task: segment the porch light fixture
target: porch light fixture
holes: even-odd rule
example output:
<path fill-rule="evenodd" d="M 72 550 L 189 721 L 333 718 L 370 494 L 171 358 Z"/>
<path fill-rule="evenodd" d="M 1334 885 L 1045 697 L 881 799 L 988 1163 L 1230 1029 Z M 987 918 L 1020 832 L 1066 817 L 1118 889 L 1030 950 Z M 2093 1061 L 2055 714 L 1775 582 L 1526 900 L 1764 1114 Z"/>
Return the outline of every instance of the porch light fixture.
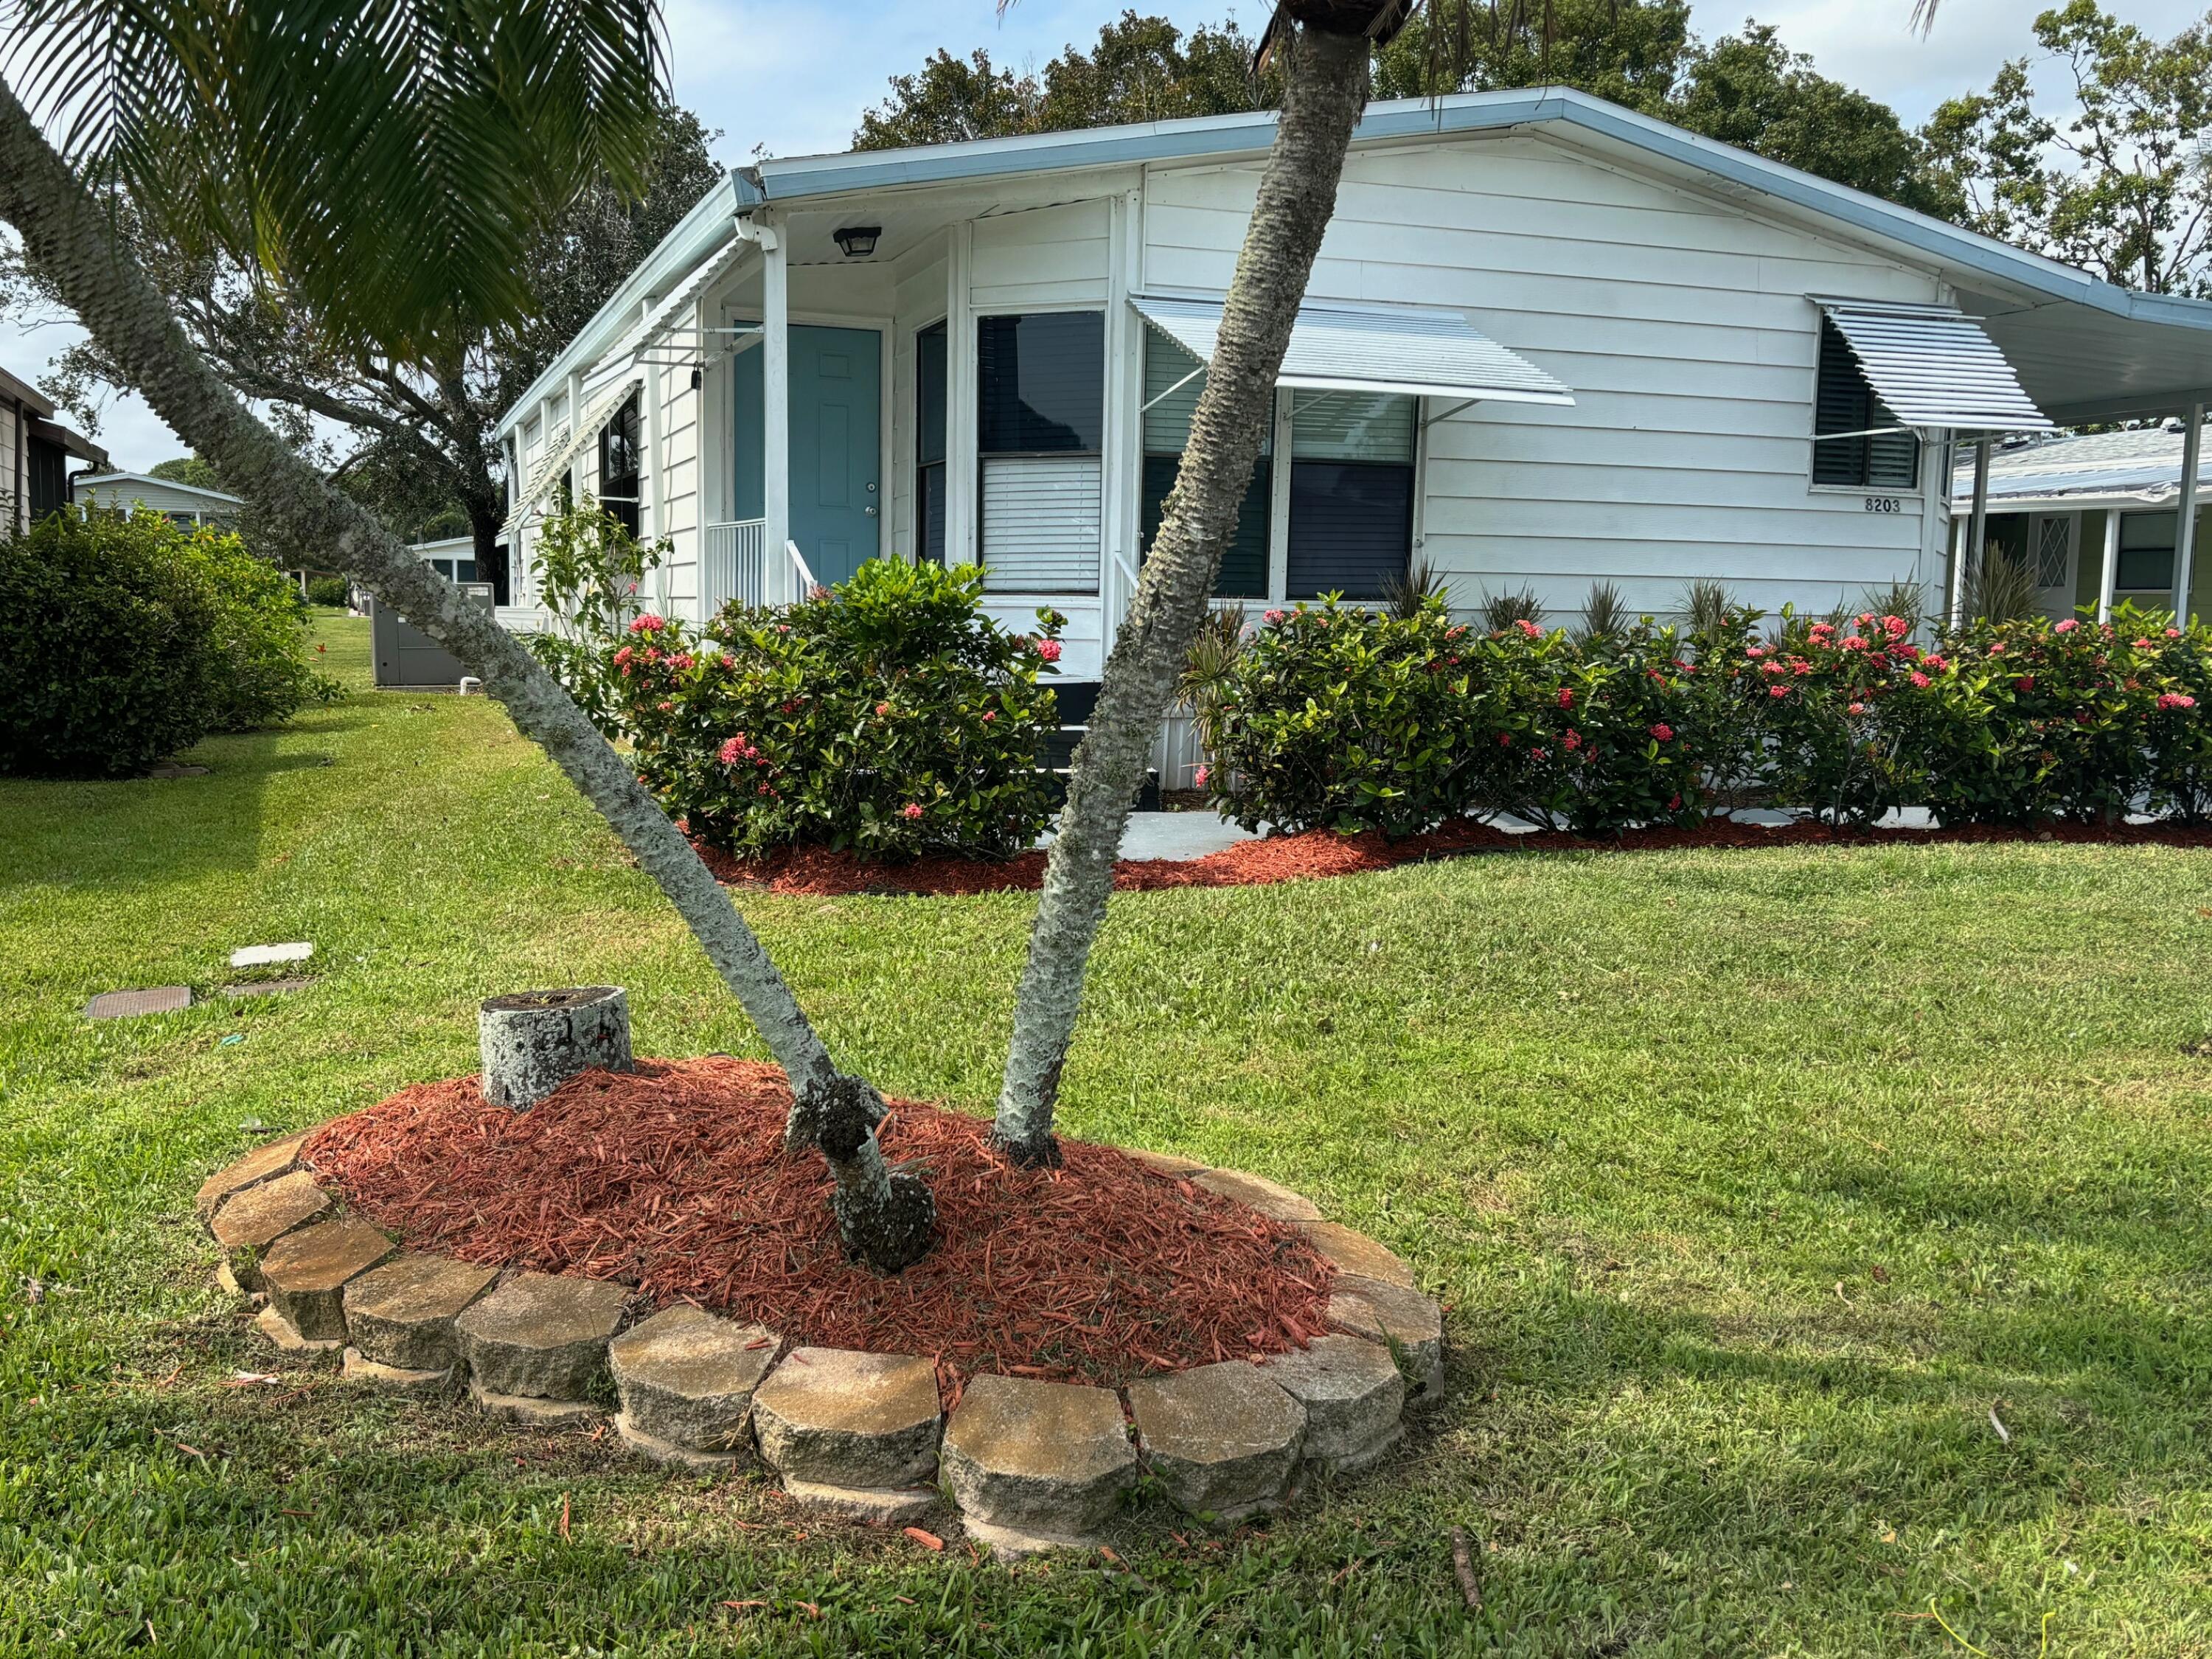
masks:
<path fill-rule="evenodd" d="M 857 226 L 842 228 L 833 232 L 833 240 L 837 243 L 845 257 L 851 258 L 870 258 L 874 252 L 882 231 L 880 226 Z"/>

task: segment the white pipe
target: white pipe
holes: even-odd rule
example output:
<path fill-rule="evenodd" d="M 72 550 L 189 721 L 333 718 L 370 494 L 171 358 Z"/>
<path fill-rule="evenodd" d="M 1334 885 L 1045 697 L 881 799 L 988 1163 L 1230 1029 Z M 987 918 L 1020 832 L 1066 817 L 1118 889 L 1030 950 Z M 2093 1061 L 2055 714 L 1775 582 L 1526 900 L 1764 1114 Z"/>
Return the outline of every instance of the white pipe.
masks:
<path fill-rule="evenodd" d="M 1986 551 L 1988 484 L 1991 444 L 1985 435 L 1976 441 L 1972 502 L 1966 556 L 1961 562 L 1958 607 L 1954 615 L 1954 624 L 1963 623 L 1968 575 L 1981 569 Z"/>
<path fill-rule="evenodd" d="M 2118 558 L 2119 555 L 2122 512 L 2116 503 L 2106 509 L 2103 556 L 2097 619 L 2100 624 L 2110 621 L 2115 601 Z"/>

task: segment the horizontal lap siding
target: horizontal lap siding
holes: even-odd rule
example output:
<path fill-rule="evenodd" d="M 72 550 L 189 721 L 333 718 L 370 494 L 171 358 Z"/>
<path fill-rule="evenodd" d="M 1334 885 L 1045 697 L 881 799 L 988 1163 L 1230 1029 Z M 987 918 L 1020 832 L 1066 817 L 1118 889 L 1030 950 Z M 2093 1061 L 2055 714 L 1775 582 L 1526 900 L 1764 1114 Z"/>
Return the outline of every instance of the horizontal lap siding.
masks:
<path fill-rule="evenodd" d="M 700 589 L 699 569 L 702 551 L 701 514 L 700 417 L 701 394 L 691 388 L 690 372 L 681 368 L 664 368 L 660 372 L 660 525 L 654 527 L 655 534 L 666 537 L 672 545 L 665 565 L 666 593 L 672 611 L 679 616 L 696 616 Z"/>
<path fill-rule="evenodd" d="M 978 314 L 1013 312 L 1034 307 L 1104 302 L 1108 288 L 1109 222 L 1108 203 L 1100 198 L 987 216 L 975 221 L 969 291 Z"/>
<path fill-rule="evenodd" d="M 1893 516 L 1866 513 L 1863 495 L 1810 489 L 1810 398 L 1819 315 L 1804 296 L 1818 293 L 1924 301 L 1938 297 L 1933 280 L 1860 252 L 1522 137 L 1353 156 L 1310 288 L 1316 296 L 1462 307 L 1485 331 L 1569 384 L 1578 401 L 1571 410 L 1480 404 L 1429 429 L 1423 550 L 1448 576 L 1458 604 L 1528 585 L 1555 611 L 1576 611 L 1593 579 L 1614 580 L 1638 609 L 1673 609 L 1687 578 L 1717 576 L 1768 610 L 1789 600 L 1820 608 L 1911 573 L 1921 547 L 1918 502 Z M 1224 289 L 1230 279 L 1257 170 L 1239 167 L 1158 170 L 1147 180 L 1146 286 Z"/>

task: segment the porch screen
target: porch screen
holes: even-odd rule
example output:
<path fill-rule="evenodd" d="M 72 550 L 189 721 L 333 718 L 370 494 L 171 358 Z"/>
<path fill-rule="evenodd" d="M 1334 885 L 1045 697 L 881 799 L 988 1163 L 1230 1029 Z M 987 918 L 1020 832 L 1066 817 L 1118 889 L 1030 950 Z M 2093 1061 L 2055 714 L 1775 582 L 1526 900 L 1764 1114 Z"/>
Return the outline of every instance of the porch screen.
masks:
<path fill-rule="evenodd" d="M 1406 574 L 1411 555 L 1418 401 L 1398 394 L 1304 390 L 1292 392 L 1292 434 L 1286 597 L 1299 600 L 1336 591 L 1353 599 L 1382 599 L 1392 580 Z"/>
<path fill-rule="evenodd" d="M 1140 558 L 1148 552 L 1160 526 L 1165 500 L 1174 483 L 1204 378 L 1200 360 L 1154 328 L 1146 331 Z M 1224 552 L 1214 590 L 1216 597 L 1263 599 L 1267 596 L 1272 465 L 1266 444 L 1240 507 L 1236 526 Z"/>
<path fill-rule="evenodd" d="M 1103 415 L 1103 316 L 1094 311 L 979 317 L 977 336 L 980 543 L 987 590 L 1042 593 L 1096 592 L 1103 521 L 1101 471 Z"/>

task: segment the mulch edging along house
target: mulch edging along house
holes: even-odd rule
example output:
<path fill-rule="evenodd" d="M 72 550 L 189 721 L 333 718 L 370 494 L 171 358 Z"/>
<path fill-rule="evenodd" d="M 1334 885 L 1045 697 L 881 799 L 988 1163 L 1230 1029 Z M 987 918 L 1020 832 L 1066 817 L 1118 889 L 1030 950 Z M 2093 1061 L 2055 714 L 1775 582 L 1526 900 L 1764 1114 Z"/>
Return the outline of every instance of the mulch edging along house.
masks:
<path fill-rule="evenodd" d="M 695 1474 L 763 1464 L 794 1501 L 847 1519 L 906 1525 L 949 1504 L 972 1538 L 1006 1555 L 1091 1545 L 1146 1474 L 1184 1512 L 1224 1522 L 1279 1509 L 1309 1472 L 1364 1468 L 1400 1439 L 1408 1397 L 1434 1396 L 1442 1383 L 1443 1317 L 1404 1261 L 1270 1180 L 1182 1159 L 1066 1142 L 1072 1175 L 1012 1170 L 988 1154 L 980 1121 L 921 1103 L 893 1102 L 886 1152 L 926 1162 L 942 1206 L 939 1255 L 892 1279 L 845 1263 L 809 1162 L 782 1159 L 775 1130 L 789 1098 L 775 1068 L 715 1057 L 578 1075 L 522 1113 L 486 1104 L 474 1079 L 426 1085 L 259 1149 L 205 1181 L 197 1206 L 222 1253 L 222 1282 L 260 1304 L 255 1323 L 282 1351 L 341 1356 L 344 1374 L 374 1386 L 449 1394 L 464 1379 L 478 1409 L 534 1427 L 595 1422 L 611 1411 L 621 1439 L 644 1457 Z M 909 1352 L 881 1352 L 856 1340 L 874 1331 L 902 1332 Z M 729 1179 L 728 1148 L 750 1146 L 757 1168 Z"/>

